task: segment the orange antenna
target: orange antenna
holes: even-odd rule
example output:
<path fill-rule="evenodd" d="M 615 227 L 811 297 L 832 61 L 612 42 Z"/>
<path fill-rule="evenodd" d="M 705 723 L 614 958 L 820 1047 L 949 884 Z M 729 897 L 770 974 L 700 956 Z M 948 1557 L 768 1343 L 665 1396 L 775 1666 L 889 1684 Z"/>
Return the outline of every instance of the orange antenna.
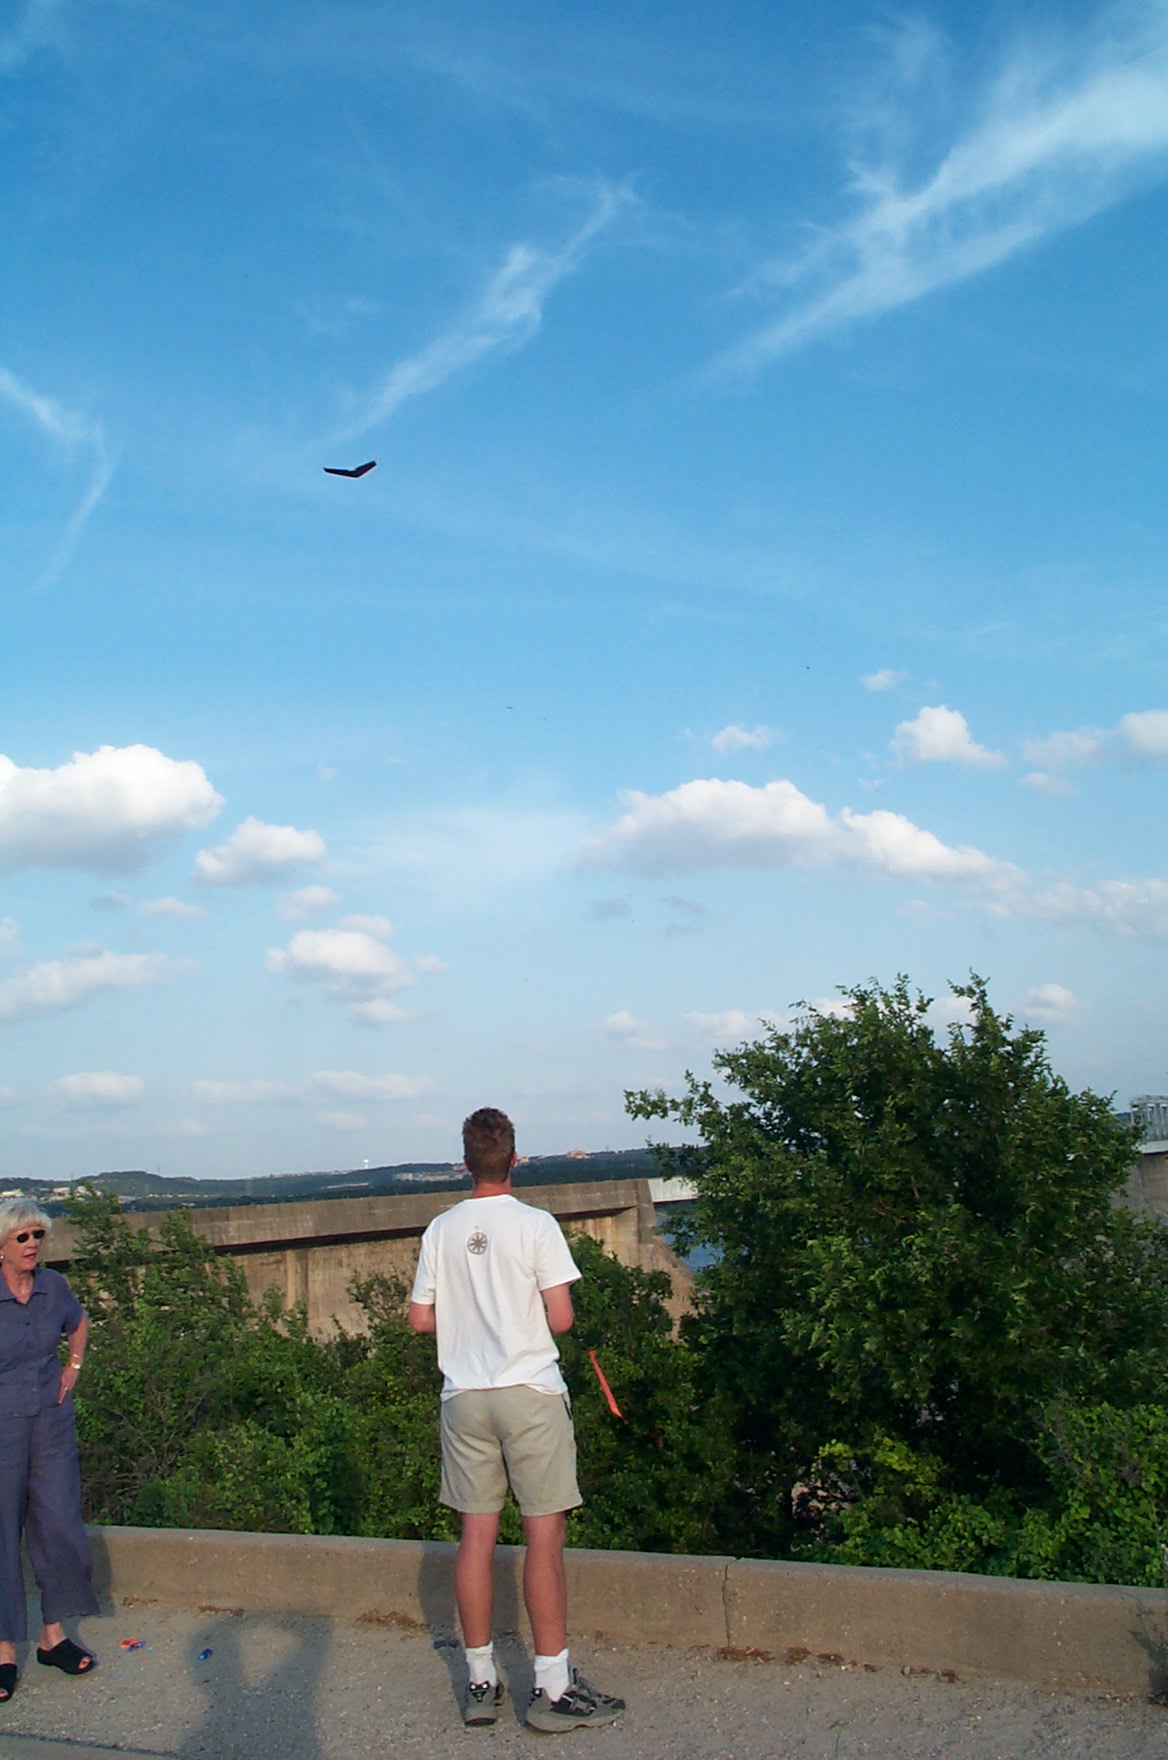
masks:
<path fill-rule="evenodd" d="M 611 1413 L 623 1422 L 627 1422 L 618 1406 L 608 1382 L 598 1362 L 595 1350 L 589 1350 L 588 1354 Z"/>

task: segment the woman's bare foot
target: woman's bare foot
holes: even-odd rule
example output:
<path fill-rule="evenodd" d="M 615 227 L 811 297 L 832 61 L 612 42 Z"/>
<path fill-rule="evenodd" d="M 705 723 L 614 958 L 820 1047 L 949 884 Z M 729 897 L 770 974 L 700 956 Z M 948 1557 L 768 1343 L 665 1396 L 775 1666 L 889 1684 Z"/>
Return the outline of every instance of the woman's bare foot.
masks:
<path fill-rule="evenodd" d="M 42 1627 L 39 1642 L 39 1648 L 46 1652 L 54 1648 L 65 1639 L 64 1626 L 58 1622 L 53 1624 L 47 1624 Z"/>
<path fill-rule="evenodd" d="M 0 1641 L 0 1665 L 8 1664 L 14 1665 L 17 1661 L 15 1644 L 8 1642 Z"/>

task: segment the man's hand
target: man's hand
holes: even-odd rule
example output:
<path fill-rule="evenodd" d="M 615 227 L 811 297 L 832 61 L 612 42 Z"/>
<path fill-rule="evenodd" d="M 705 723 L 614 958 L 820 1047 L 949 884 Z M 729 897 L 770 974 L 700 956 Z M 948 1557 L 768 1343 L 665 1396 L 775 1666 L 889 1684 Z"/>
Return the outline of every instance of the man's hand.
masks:
<path fill-rule="evenodd" d="M 408 1309 L 407 1320 L 410 1327 L 416 1334 L 434 1334 L 436 1330 L 436 1308 L 434 1303 L 427 1304 L 411 1302 Z"/>
<path fill-rule="evenodd" d="M 565 1283 L 541 1291 L 550 1330 L 554 1334 L 564 1333 L 571 1329 L 574 1321 L 574 1312 L 571 1297 L 571 1284 Z"/>

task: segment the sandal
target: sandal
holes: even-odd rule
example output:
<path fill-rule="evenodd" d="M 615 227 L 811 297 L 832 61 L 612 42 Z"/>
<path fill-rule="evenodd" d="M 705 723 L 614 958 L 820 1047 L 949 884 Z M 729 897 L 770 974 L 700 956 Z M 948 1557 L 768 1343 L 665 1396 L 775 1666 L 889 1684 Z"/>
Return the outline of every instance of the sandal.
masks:
<path fill-rule="evenodd" d="M 96 1659 L 93 1654 L 82 1648 L 67 1637 L 47 1652 L 38 1646 L 36 1653 L 38 1662 L 43 1665 L 57 1667 L 67 1674 L 76 1675 L 90 1672 L 95 1665 Z"/>
<path fill-rule="evenodd" d="M 17 1663 L 2 1663 L 0 1667 L 0 1703 L 6 1702 L 12 1698 L 16 1688 L 18 1677 Z"/>

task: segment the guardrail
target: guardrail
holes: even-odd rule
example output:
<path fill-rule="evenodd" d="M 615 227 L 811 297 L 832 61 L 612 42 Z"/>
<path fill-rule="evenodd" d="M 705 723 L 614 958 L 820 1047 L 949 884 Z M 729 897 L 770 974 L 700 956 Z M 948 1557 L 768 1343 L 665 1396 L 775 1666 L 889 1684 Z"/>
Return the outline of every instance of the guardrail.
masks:
<path fill-rule="evenodd" d="M 1138 1588 L 1035 1582 L 949 1573 L 571 1549 L 566 1556 L 573 1635 L 770 1656 L 977 1675 L 1125 1693 L 1159 1693 L 1166 1683 L 1168 1606 L 1163 1592 Z M 448 1632 L 454 1630 L 453 1546 L 439 1543 L 332 1537 L 97 1527 L 90 1530 L 99 1586 L 108 1597 L 265 1613 L 296 1613 L 417 1625 Z M 497 1554 L 497 1623 L 501 1629 L 522 1630 L 521 1549 L 504 1547 Z"/>

